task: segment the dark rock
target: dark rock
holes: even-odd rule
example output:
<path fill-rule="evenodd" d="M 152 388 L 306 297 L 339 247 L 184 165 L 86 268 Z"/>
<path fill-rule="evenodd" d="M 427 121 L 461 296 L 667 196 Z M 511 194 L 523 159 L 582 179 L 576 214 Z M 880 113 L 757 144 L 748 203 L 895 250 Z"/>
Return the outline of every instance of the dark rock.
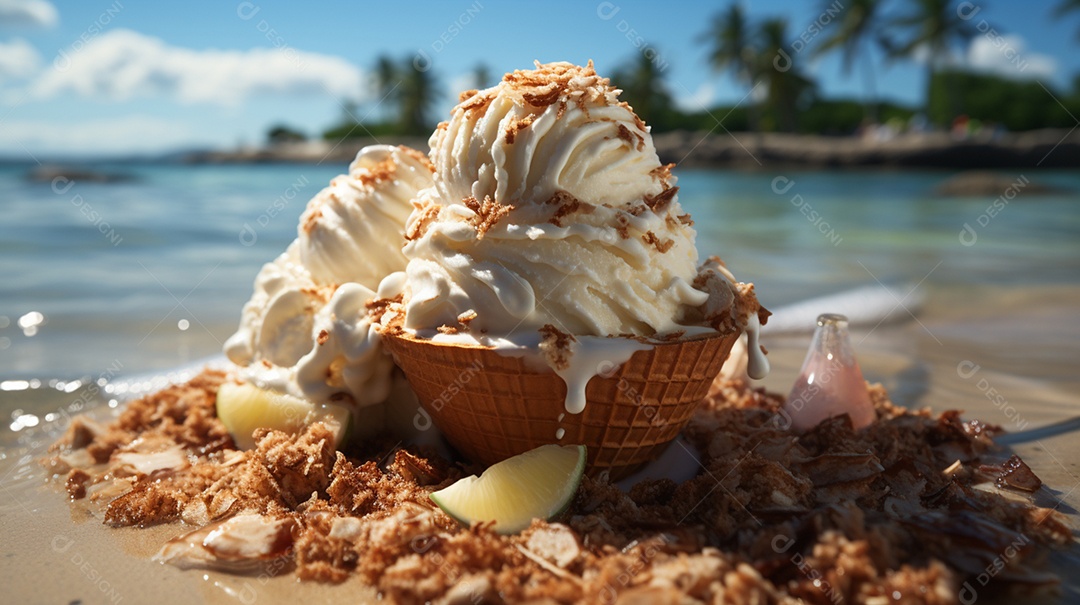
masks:
<path fill-rule="evenodd" d="M 1062 193 L 1063 189 L 1031 182 L 1024 176 L 1013 176 L 983 171 L 969 171 L 957 174 L 936 186 L 934 190 L 935 195 L 954 197 L 977 197 L 981 196 L 994 197 L 1000 196 L 1009 191 L 1014 191 L 1014 196 Z"/>
<path fill-rule="evenodd" d="M 63 182 L 106 183 L 128 182 L 135 179 L 131 174 L 102 172 L 87 168 L 43 165 L 32 170 L 26 175 L 26 179 L 32 182 L 51 183 L 60 178 Z"/>

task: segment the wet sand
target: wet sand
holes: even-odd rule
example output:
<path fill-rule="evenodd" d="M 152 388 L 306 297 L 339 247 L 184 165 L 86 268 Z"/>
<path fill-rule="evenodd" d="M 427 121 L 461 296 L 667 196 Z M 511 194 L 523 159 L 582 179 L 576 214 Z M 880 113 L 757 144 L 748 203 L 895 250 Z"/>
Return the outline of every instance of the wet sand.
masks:
<path fill-rule="evenodd" d="M 959 286 L 932 290 L 915 319 L 853 327 L 852 335 L 866 378 L 886 384 L 897 403 L 936 409 L 965 408 L 967 418 L 978 418 L 1021 433 L 1077 415 L 1076 396 L 1080 378 L 1075 370 L 1080 354 L 1080 311 L 1071 301 L 1080 300 L 1080 287 L 1016 288 Z M 166 540 L 184 531 L 181 526 L 171 525 L 143 530 L 105 528 L 100 515 L 80 502 L 70 507 L 60 485 L 44 484 L 44 471 L 35 463 L 57 427 L 48 435 L 44 430 L 22 430 L 23 447 L 17 446 L 8 431 L 0 465 L 4 497 L 0 507 L 0 534 L 4 535 L 0 577 L 9 597 L 19 602 L 156 603 L 163 605 L 196 601 L 232 603 L 291 603 L 297 600 L 371 602 L 377 595 L 356 581 L 343 585 L 297 584 L 289 574 L 277 578 L 232 576 L 193 570 L 184 571 L 152 562 L 149 557 Z M 1075 431 L 1051 436 L 1036 435 L 1011 446 L 1046 484 L 1035 500 L 1067 515 L 1069 526 L 1080 532 L 1080 442 Z M 798 373 L 811 333 L 769 335 L 765 340 L 774 371 L 763 383 L 772 390 L 786 391 Z M 1060 572 L 1080 566 L 1080 547 L 1052 556 L 1051 566 Z M 1080 577 L 1064 574 L 1065 603 L 1080 598 Z M 52 399 L 41 397 L 40 405 L 55 404 L 59 393 L 52 388 Z M 98 413 L 108 412 L 108 406 L 98 401 Z"/>

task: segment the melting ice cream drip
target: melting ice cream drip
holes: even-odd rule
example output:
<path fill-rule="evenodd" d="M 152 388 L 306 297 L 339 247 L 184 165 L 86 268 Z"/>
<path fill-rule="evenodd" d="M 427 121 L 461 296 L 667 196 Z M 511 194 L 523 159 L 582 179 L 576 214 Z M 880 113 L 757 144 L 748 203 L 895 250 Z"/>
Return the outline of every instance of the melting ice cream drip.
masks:
<path fill-rule="evenodd" d="M 873 422 L 876 415 L 850 341 L 847 317 L 837 314 L 824 314 L 818 317 L 816 330 L 800 374 L 784 406 L 784 411 L 789 415 L 794 429 L 799 432 L 806 431 L 826 419 L 847 413 L 856 429 L 864 428 Z"/>
<path fill-rule="evenodd" d="M 770 371 L 770 364 L 760 344 L 760 340 L 761 324 L 756 313 L 752 313 L 748 321 L 745 331 L 747 335 L 747 352 L 748 358 L 747 373 L 750 378 L 757 380 L 765 378 Z"/>
<path fill-rule="evenodd" d="M 565 409 L 568 414 L 579 414 L 584 411 L 586 404 L 586 386 L 592 378 L 604 372 L 604 368 L 612 372 L 628 360 L 637 351 L 651 349 L 652 345 L 625 338 L 584 337 L 579 336 L 571 346 L 570 351 L 573 356 L 572 363 L 565 367 L 552 369 L 566 382 L 567 390 Z"/>

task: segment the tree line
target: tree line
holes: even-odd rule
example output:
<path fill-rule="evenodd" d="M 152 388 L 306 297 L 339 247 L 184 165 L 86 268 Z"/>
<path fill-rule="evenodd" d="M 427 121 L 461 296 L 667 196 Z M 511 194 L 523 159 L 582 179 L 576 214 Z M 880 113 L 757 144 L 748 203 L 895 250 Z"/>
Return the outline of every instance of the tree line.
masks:
<path fill-rule="evenodd" d="M 966 71 L 958 61 L 974 37 L 1000 31 L 980 16 L 977 4 L 952 0 L 821 0 L 816 19 L 796 31 L 784 16 L 752 18 L 736 0 L 713 15 L 697 39 L 707 51 L 708 67 L 715 73 L 727 73 L 742 87 L 745 98 L 736 105 L 685 110 L 677 107 L 665 76 L 668 59 L 660 67 L 656 54 L 636 54 L 614 70 L 612 80 L 635 110 L 657 132 L 676 130 L 714 130 L 720 121 L 727 131 L 771 131 L 850 135 L 866 124 L 908 123 L 916 116 L 929 127 L 948 128 L 959 116 L 1010 130 L 1025 130 L 1050 127 L 1071 128 L 1080 112 L 1080 76 L 1075 77 L 1070 90 L 1054 90 L 1048 83 Z M 340 121 L 321 135 L 328 140 L 387 135 L 427 135 L 436 121 L 433 111 L 444 94 L 430 65 L 418 66 L 411 56 L 396 59 L 382 54 L 373 65 L 376 103 L 364 111 L 356 104 L 346 104 Z M 924 100 L 920 107 L 902 106 L 878 98 L 876 54 L 883 56 L 886 63 L 921 62 L 925 71 Z M 860 77 L 863 90 L 862 99 L 831 99 L 821 96 L 818 84 L 804 69 L 808 61 L 838 53 L 844 77 Z M 1056 20 L 1080 12 L 1080 0 L 1061 0 L 1050 13 Z M 481 63 L 473 70 L 473 85 L 479 89 L 494 84 L 489 67 Z M 268 135 L 272 143 L 304 137 L 299 132 L 277 124 Z M 1017 70 L 1026 66 L 1017 57 Z"/>

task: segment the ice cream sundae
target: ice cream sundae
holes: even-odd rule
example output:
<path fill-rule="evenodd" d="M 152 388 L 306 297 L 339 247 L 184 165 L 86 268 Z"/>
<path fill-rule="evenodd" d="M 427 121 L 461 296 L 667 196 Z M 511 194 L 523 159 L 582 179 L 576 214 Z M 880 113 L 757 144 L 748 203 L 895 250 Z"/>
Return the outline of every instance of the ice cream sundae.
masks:
<path fill-rule="evenodd" d="M 489 464 L 555 440 L 589 445 L 591 466 L 623 473 L 649 460 L 678 433 L 718 372 L 728 350 L 743 330 L 750 336 L 750 374 L 760 379 L 768 369 L 758 342 L 758 327 L 768 314 L 758 304 L 752 284 L 739 284 L 716 257 L 699 263 L 692 218 L 679 205 L 675 175 L 657 157 L 648 128 L 592 68 L 556 63 L 511 73 L 490 90 L 464 92 L 449 121 L 441 124 L 430 139 L 435 184 L 419 194 L 405 234 L 406 271 L 388 277 L 381 290 L 401 295 L 397 318 L 382 318 L 392 324 L 387 343 L 435 420 L 455 446 L 471 457 Z M 447 402 L 444 393 L 472 366 L 485 367 L 484 378 L 458 385 L 460 393 Z"/>
<path fill-rule="evenodd" d="M 396 602 L 969 603 L 969 586 L 1051 591 L 1056 581 L 1037 568 L 1045 552 L 1073 541 L 1057 514 L 1024 496 L 1044 488 L 1019 457 L 1005 458 L 992 440 L 1002 429 L 949 412 L 911 411 L 892 405 L 882 387 L 864 383 L 842 317 L 826 315 L 789 402 L 750 383 L 769 371 L 757 333 L 768 317 L 751 284 L 739 282 L 717 257 L 699 257 L 692 218 L 680 207 L 675 167 L 660 163 L 648 128 L 592 65 L 541 64 L 512 73 L 491 89 L 467 91 L 431 137 L 428 152 L 381 145 L 362 149 L 351 167 L 308 202 L 294 243 L 259 271 L 236 333 L 224 345 L 229 365 L 125 404 L 113 420 L 76 417 L 44 463 L 74 502 L 110 527 L 175 524 L 176 537 L 163 544 L 155 560 L 187 569 L 286 577 L 332 584 L 358 578 L 375 598 Z M 616 481 L 655 459 L 677 438 L 693 468 L 677 481 L 653 464 L 651 479 Z M 737 342 L 738 357 L 722 375 L 721 367 Z M 353 586 L 332 586 L 354 601 Z"/>

